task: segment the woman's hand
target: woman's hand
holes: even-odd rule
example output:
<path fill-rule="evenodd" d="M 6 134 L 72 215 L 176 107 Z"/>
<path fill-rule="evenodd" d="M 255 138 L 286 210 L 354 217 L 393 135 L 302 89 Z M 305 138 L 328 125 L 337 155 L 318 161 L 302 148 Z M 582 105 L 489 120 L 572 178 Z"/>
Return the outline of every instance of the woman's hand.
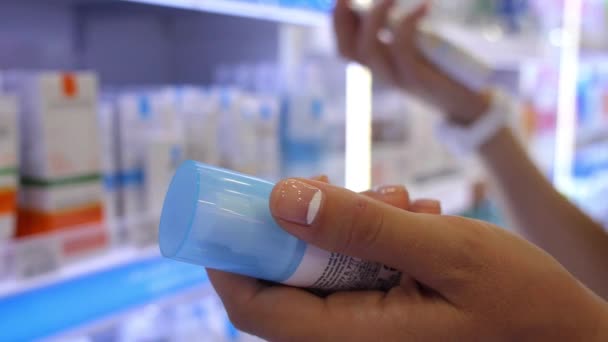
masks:
<path fill-rule="evenodd" d="M 604 298 L 608 298 L 608 275 L 605 271 L 608 258 L 608 236 L 603 227 L 557 192 L 528 156 L 525 148 L 521 146 L 515 134 L 508 128 L 503 128 L 481 146 L 478 152 L 499 190 L 500 199 L 515 226 L 525 237 L 552 255 L 583 283 Z M 468 125 L 487 111 L 489 98 L 480 93 L 474 92 L 453 80 L 432 64 L 419 50 L 416 43 L 416 27 L 427 11 L 427 5 L 421 6 L 392 26 L 392 40 L 378 39 L 379 33 L 387 27 L 387 15 L 395 0 L 381 1 L 366 14 L 358 15 L 349 8 L 349 0 L 338 0 L 333 17 L 339 50 L 345 57 L 366 65 L 379 77 L 438 106 L 454 123 Z"/>
<path fill-rule="evenodd" d="M 380 39 L 379 34 L 382 30 L 389 27 L 387 20 L 389 12 L 395 0 L 384 0 L 377 3 L 366 15 L 358 15 L 349 6 L 350 0 L 338 0 L 334 13 L 334 25 L 339 51 L 344 57 L 368 66 L 377 76 L 437 106 L 454 121 L 465 124 L 472 122 L 487 110 L 489 99 L 483 94 L 474 92 L 446 75 L 423 56 L 416 43 L 418 22 L 427 14 L 428 2 L 422 5 L 399 21 L 392 29 L 392 37 L 390 41 Z"/>
<path fill-rule="evenodd" d="M 272 287 L 250 278 L 209 270 L 209 275 L 233 322 L 240 329 L 273 341 L 400 341 L 407 340 L 504 341 L 547 340 L 572 341 L 608 341 L 608 316 L 606 304 L 583 286 L 550 256 L 522 239 L 487 223 L 456 217 L 413 213 L 359 194 L 318 181 L 291 179 L 277 184 L 271 197 L 271 210 L 277 221 L 286 231 L 320 248 L 386 264 L 412 276 L 387 293 L 377 291 L 336 293 L 325 298 L 318 297 L 304 290 L 277 285 Z M 311 224 L 307 224 L 309 192 L 320 191 L 323 197 L 318 211 Z"/>

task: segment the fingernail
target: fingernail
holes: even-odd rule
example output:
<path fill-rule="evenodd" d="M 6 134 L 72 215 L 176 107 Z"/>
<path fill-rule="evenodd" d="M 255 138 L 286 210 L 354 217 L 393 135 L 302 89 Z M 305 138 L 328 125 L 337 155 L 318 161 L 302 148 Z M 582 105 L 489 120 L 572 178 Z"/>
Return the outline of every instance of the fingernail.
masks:
<path fill-rule="evenodd" d="M 290 222 L 305 226 L 310 226 L 315 220 L 320 210 L 323 198 L 323 192 L 319 189 L 313 186 L 298 180 L 288 180 L 283 182 L 279 185 L 278 192 L 278 198 L 274 199 L 273 214 L 279 218 Z"/>
<path fill-rule="evenodd" d="M 429 214 L 441 214 L 442 209 L 441 208 L 441 204 L 439 201 L 427 199 L 420 200 L 416 200 L 411 206 L 411 211 L 418 213 Z"/>
<path fill-rule="evenodd" d="M 320 175 L 312 177 L 313 180 L 319 181 L 325 183 L 329 183 L 329 177 L 327 175 L 321 174 L 323 175 Z"/>
<path fill-rule="evenodd" d="M 431 6 L 432 0 L 425 0 L 418 6 L 424 8 L 429 8 L 427 7 Z"/>
<path fill-rule="evenodd" d="M 397 185 L 390 185 L 386 186 L 381 186 L 374 189 L 375 192 L 382 195 L 387 195 L 398 194 L 406 192 L 405 187 Z"/>
<path fill-rule="evenodd" d="M 394 5 L 395 1 L 396 0 L 384 0 L 376 4 L 377 6 L 382 7 L 392 7 Z"/>

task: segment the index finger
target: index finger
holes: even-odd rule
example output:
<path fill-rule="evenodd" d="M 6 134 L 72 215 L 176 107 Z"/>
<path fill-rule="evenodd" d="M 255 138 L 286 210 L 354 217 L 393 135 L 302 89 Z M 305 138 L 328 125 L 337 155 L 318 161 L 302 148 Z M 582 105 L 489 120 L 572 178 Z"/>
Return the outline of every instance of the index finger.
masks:
<path fill-rule="evenodd" d="M 307 180 L 290 179 L 278 183 L 273 190 L 270 203 L 272 213 L 280 226 L 300 239 L 326 250 L 364 259 L 379 262 L 402 271 L 436 290 L 452 291 L 456 283 L 470 281 L 477 272 L 485 266 L 486 258 L 480 256 L 484 230 L 481 224 L 475 221 L 462 218 L 412 213 L 380 202 L 342 188 Z"/>

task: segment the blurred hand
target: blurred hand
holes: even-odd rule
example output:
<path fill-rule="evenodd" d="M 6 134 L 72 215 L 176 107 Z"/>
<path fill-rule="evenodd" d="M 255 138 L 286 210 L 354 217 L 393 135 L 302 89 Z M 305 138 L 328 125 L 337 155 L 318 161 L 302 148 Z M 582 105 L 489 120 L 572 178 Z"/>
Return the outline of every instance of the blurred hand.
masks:
<path fill-rule="evenodd" d="M 408 15 L 403 17 L 396 25 L 392 26 L 392 39 L 388 41 L 379 38 L 379 33 L 389 27 L 387 20 L 389 11 L 396 0 L 384 0 L 379 2 L 366 14 L 360 16 L 349 7 L 350 0 L 337 0 L 334 16 L 334 25 L 339 51 L 344 57 L 368 66 L 376 76 L 397 86 L 437 106 L 455 122 L 467 124 L 473 121 L 487 110 L 489 100 L 486 95 L 472 91 L 455 81 L 432 64 L 419 50 L 416 41 L 418 24 L 427 12 L 428 6 L 426 2 Z"/>
<path fill-rule="evenodd" d="M 255 279 L 209 270 L 209 275 L 233 322 L 240 329 L 273 341 L 416 341 L 420 340 L 489 341 L 532 341 L 545 340 L 568 341 L 608 341 L 608 311 L 606 304 L 584 287 L 550 256 L 522 239 L 487 223 L 456 217 L 413 213 L 360 194 L 317 181 L 290 178 L 277 184 L 271 196 L 271 210 L 277 221 L 285 230 L 303 240 L 324 249 L 382 263 L 412 276 L 387 293 L 376 291 L 335 293 L 323 299 L 301 289 L 277 285 L 270 286 Z M 322 194 L 321 206 L 309 225 L 307 218 L 309 201 L 318 191 Z M 401 205 L 406 203 L 401 196 Z"/>

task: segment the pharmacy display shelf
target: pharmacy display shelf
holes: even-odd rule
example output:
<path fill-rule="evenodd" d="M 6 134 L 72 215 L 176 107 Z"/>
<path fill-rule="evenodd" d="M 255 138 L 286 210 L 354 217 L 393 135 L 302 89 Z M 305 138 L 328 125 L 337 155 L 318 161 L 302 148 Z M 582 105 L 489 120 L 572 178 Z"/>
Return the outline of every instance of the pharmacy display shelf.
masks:
<path fill-rule="evenodd" d="M 132 239 L 128 239 L 129 243 L 118 244 L 116 234 L 116 225 L 96 225 L 79 227 L 59 232 L 26 238 L 4 243 L 0 248 L 0 318 L 3 340 L 34 340 L 102 324 L 113 317 L 151 303 L 167 300 L 195 289 L 205 289 L 209 284 L 203 268 L 162 258 L 157 245 L 137 246 L 143 241 L 149 241 L 151 234 L 147 232 L 158 220 L 157 216 L 147 215 L 123 225 Z"/>
<path fill-rule="evenodd" d="M 0 298 L 8 297 L 18 293 L 48 286 L 89 273 L 111 268 L 128 263 L 152 257 L 159 257 L 159 250 L 155 244 L 144 246 L 140 241 L 151 241 L 149 230 L 156 230 L 151 223 L 159 221 L 155 216 L 146 216 L 135 220 L 130 221 L 125 229 L 130 237 L 128 242 L 121 243 L 117 236 L 118 224 L 106 224 L 75 227 L 67 230 L 2 242 L 0 242 Z"/>
<path fill-rule="evenodd" d="M 131 319 L 131 324 L 133 316 L 138 315 L 157 312 L 164 308 L 168 308 L 185 303 L 190 303 L 198 301 L 202 299 L 217 295 L 210 283 L 206 282 L 206 278 L 201 278 L 200 284 L 176 293 L 160 297 L 151 301 L 120 310 L 109 315 L 104 316 L 99 319 L 90 321 L 80 325 L 61 332 L 50 337 L 50 340 L 59 341 L 81 341 L 84 336 L 107 336 L 107 332 L 118 325 L 123 324 Z M 98 340 L 93 337 L 93 341 Z"/>
<path fill-rule="evenodd" d="M 288 1 L 255 1 L 233 0 L 121 0 L 124 1 L 152 5 L 188 10 L 205 12 L 250 18 L 272 21 L 282 23 L 311 26 L 318 26 L 327 25 L 329 21 L 327 13 L 331 7 L 332 1 L 322 0 Z"/>
<path fill-rule="evenodd" d="M 50 263 L 36 259 L 40 264 L 36 275 L 26 274 L 13 274 L 0 281 L 0 299 L 18 295 L 21 293 L 38 289 L 54 285 L 70 279 L 74 279 L 87 274 L 109 269 L 122 265 L 159 256 L 158 247 L 143 248 L 129 247 L 124 247 L 106 250 L 105 252 L 98 251 L 93 255 L 85 257 L 81 260 L 68 263 L 58 263 L 52 260 L 53 267 L 48 266 Z M 35 260 L 27 260 L 23 265 L 12 266 L 16 268 L 25 267 L 33 267 Z M 26 253 L 14 253 L 19 257 L 27 258 Z M 22 248 L 22 246 L 17 245 L 13 250 Z M 39 245 L 43 249 L 47 249 L 46 247 Z M 9 259 L 16 259 L 12 255 Z"/>
<path fill-rule="evenodd" d="M 26 341 L 49 337 L 102 321 L 112 316 L 186 292 L 192 289 L 208 286 L 208 279 L 203 268 L 162 258 L 155 249 L 132 250 L 126 249 L 116 249 L 99 257 L 64 267 L 45 278 L 34 278 L 30 280 L 22 280 L 15 286 L 4 289 L 0 300 L 0 322 L 2 322 L 2 339 L 9 341 Z"/>

